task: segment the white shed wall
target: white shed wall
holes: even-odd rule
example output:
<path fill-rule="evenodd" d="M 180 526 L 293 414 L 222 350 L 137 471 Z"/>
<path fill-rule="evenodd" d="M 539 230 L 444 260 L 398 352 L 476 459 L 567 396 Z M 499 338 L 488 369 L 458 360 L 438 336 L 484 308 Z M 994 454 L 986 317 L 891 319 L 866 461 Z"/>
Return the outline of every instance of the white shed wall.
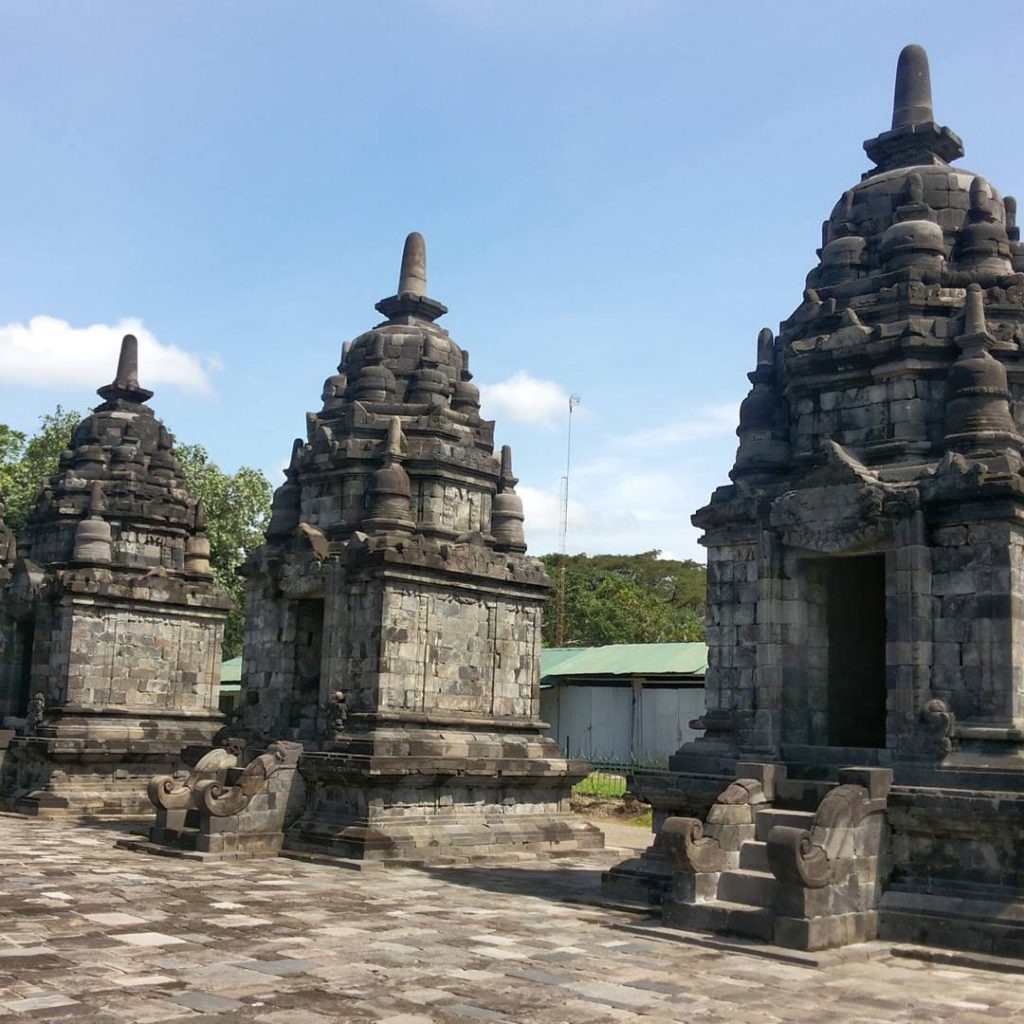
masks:
<path fill-rule="evenodd" d="M 633 761 L 654 762 L 665 761 L 686 742 L 700 734 L 689 728 L 689 722 L 704 712 L 704 686 L 635 686 L 625 680 L 621 685 L 558 684 L 541 690 L 541 718 L 550 725 L 546 733 L 556 740 L 566 754 L 599 761 Z"/>

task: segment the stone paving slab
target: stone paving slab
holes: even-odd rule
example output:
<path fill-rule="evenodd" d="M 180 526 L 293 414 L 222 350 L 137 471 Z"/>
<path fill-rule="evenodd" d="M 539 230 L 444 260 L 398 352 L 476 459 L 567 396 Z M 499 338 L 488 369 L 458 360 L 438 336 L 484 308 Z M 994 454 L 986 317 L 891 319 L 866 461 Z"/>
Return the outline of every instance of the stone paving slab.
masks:
<path fill-rule="evenodd" d="M 365 874 L 284 859 L 201 865 L 114 850 L 117 831 L 2 815 L 0 827 L 0 1024 L 57 1021 L 79 1024 L 255 1022 L 259 1024 L 677 1024 L 770 1024 L 824 1021 L 848 1024 L 954 1021 L 958 1024 L 1024 1020 L 1024 988 L 1019 975 L 904 959 L 881 951 L 872 960 L 843 960 L 818 969 L 621 930 L 636 917 L 580 902 L 599 897 L 599 873 L 622 853 L 489 868 L 403 869 Z"/>

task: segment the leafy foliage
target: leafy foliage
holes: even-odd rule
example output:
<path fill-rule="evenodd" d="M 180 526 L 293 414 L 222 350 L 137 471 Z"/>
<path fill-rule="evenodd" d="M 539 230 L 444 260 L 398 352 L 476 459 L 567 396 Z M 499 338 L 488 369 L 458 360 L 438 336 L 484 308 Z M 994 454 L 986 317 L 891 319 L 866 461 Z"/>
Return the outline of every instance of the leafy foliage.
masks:
<path fill-rule="evenodd" d="M 565 557 L 565 645 L 596 646 L 606 644 L 699 641 L 705 638 L 704 617 L 706 594 L 706 568 L 695 561 L 661 560 L 657 550 L 634 555 L 574 555 Z M 559 577 L 562 570 L 562 555 L 545 555 L 541 559 L 555 584 L 543 618 L 543 639 L 546 646 L 555 646 L 557 635 Z"/>
<path fill-rule="evenodd" d="M 245 600 L 244 583 L 236 571 L 251 550 L 262 542 L 272 497 L 272 486 L 261 471 L 243 466 L 234 475 L 226 473 L 211 459 L 202 445 L 178 445 L 175 450 L 189 492 L 203 501 L 207 531 L 211 546 L 211 563 L 216 583 L 230 594 L 237 608 L 229 615 L 225 630 L 224 659 L 241 654 L 244 632 Z"/>
<path fill-rule="evenodd" d="M 53 412 L 40 417 L 40 428 L 31 436 L 0 423 L 0 493 L 6 502 L 5 522 L 17 533 L 26 521 L 38 492 L 47 479 L 57 473 L 60 453 L 68 448 L 71 434 L 82 418 L 82 413 L 65 409 L 58 405 Z"/>

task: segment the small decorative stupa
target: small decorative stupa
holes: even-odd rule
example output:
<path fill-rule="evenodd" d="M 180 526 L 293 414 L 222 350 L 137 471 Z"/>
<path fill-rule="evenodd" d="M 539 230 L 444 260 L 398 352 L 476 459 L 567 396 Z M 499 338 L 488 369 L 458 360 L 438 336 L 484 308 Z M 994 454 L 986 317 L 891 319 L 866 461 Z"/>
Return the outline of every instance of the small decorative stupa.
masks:
<path fill-rule="evenodd" d="M 708 668 L 703 736 L 679 750 L 663 775 L 641 774 L 634 788 L 654 804 L 659 837 L 650 854 L 609 873 L 608 892 L 666 901 L 666 919 L 687 927 L 746 932 L 789 945 L 818 947 L 880 936 L 1024 954 L 1024 822 L 1024 430 L 1024 259 L 1013 198 L 1003 198 L 978 174 L 949 164 L 964 154 L 959 136 L 934 121 L 927 56 L 919 46 L 907 46 L 898 58 L 892 128 L 863 145 L 875 166 L 841 197 L 824 224 L 818 263 L 807 276 L 803 300 L 777 333 L 761 331 L 751 389 L 739 412 L 739 448 L 730 478 L 693 517 L 708 550 Z"/>
<path fill-rule="evenodd" d="M 59 472 L 43 487 L 19 539 L 17 560 L 7 567 L 0 598 L 0 713 L 26 720 L 6 759 L 0 792 L 6 805 L 32 814 L 145 814 L 149 808 L 144 786 L 151 774 L 178 769 L 181 749 L 191 744 L 208 745 L 222 723 L 217 701 L 223 629 L 231 599 L 213 583 L 200 503 L 186 491 L 170 434 L 146 403 L 154 394 L 139 385 L 137 340 L 130 334 L 123 339 L 115 380 L 97 391 L 103 402 L 74 429 L 69 449 L 60 456 Z"/>
<path fill-rule="evenodd" d="M 308 788 L 305 814 L 287 833 L 285 847 L 359 859 L 431 859 L 524 849 L 583 848 L 602 844 L 600 832 L 572 819 L 568 805 L 571 786 L 588 771 L 586 764 L 565 759 L 538 719 L 541 613 L 550 586 L 540 562 L 525 555 L 522 509 L 508 447 L 495 456 L 492 422 L 483 420 L 466 353 L 435 322 L 447 308 L 427 295 L 425 241 L 415 232 L 406 239 L 397 293 L 376 305 L 387 320 L 344 346 L 341 364 L 324 385 L 322 410 L 308 416 L 306 441 L 296 440 L 285 483 L 276 492 L 266 543 L 245 566 L 249 596 L 242 699 L 244 728 L 257 746 L 279 738 L 306 745 L 298 766 Z"/>

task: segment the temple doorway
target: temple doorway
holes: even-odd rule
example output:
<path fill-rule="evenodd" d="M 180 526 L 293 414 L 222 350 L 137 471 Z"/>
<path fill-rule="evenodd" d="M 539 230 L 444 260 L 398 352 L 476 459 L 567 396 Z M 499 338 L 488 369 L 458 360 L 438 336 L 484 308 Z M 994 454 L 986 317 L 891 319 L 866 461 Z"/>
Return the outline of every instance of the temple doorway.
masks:
<path fill-rule="evenodd" d="M 293 684 L 291 696 L 290 725 L 298 739 L 310 739 L 315 736 L 320 690 L 320 677 L 323 641 L 324 603 L 322 599 L 297 600 L 295 608 L 295 638 Z"/>
<path fill-rule="evenodd" d="M 19 716 L 26 716 L 32 692 L 32 678 L 35 624 L 34 619 L 30 618 L 18 623 L 17 628 L 17 643 L 19 674 L 17 700 L 14 713 Z"/>
<path fill-rule="evenodd" d="M 885 747 L 886 707 L 886 655 L 885 560 L 883 555 L 832 558 L 824 564 L 827 615 L 828 651 L 827 710 L 829 746 L 876 748 Z"/>

